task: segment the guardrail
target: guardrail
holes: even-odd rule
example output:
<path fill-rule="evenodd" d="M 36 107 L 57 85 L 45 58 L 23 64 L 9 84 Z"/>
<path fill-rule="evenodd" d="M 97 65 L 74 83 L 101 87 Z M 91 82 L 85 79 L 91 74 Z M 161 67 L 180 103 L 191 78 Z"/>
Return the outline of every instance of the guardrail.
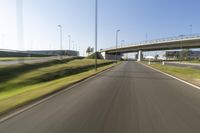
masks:
<path fill-rule="evenodd" d="M 154 42 L 155 44 L 159 43 L 162 43 L 176 41 L 190 40 L 195 39 L 200 39 L 200 34 L 196 34 L 192 35 L 182 35 L 174 37 L 164 38 L 151 40 L 139 42 L 140 43 L 129 44 L 117 47 L 120 48 L 124 48 L 132 46 L 138 46 L 151 44 L 151 46 Z M 109 50 L 116 49 L 116 47 L 109 47 L 111 48 L 103 49 L 104 51 Z"/>

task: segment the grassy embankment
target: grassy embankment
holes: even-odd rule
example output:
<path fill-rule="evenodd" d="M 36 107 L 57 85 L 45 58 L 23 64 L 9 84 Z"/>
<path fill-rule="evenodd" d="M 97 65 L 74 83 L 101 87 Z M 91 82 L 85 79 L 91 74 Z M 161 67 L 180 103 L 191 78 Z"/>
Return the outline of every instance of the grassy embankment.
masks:
<path fill-rule="evenodd" d="M 150 66 L 157 69 L 167 73 L 171 75 L 175 76 L 182 79 L 197 85 L 200 86 L 200 70 L 191 68 L 192 67 L 182 67 L 170 66 L 164 65 L 164 66 L 158 63 L 151 63 L 151 65 Z M 147 64 L 146 62 L 143 63 Z"/>
<path fill-rule="evenodd" d="M 40 57 L 0 57 L 0 61 L 11 61 L 24 60 L 31 60 L 39 58 L 42 58 Z"/>
<path fill-rule="evenodd" d="M 53 92 L 69 85 L 77 82 L 88 77 L 115 65 L 112 61 L 99 60 L 99 67 L 98 72 L 94 71 L 94 60 L 88 59 L 66 59 L 62 61 L 56 60 L 52 61 L 43 63 L 18 65 L 7 67 L 1 67 L 0 70 L 0 113 L 4 112 L 11 109 L 24 104 L 30 101 L 38 98 L 42 96 Z"/>

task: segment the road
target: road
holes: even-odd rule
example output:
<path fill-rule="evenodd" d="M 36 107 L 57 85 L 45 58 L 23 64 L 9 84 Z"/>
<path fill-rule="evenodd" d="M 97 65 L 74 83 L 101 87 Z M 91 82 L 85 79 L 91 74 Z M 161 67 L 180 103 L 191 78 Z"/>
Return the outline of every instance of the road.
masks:
<path fill-rule="evenodd" d="M 90 79 L 59 95 L 47 101 L 4 122 L 0 123 L 0 133 L 200 133 L 200 90 L 192 87 L 174 79 L 151 69 L 144 66 L 136 62 L 125 62 L 111 70 L 97 76 L 97 77 Z"/>

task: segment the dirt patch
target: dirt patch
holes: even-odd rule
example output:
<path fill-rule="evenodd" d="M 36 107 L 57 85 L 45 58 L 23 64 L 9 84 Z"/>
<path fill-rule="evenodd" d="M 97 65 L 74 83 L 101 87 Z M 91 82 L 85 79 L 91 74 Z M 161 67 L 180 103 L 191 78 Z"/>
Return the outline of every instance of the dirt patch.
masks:
<path fill-rule="evenodd" d="M 196 85 L 200 86 L 200 79 L 191 79 L 191 82 Z"/>

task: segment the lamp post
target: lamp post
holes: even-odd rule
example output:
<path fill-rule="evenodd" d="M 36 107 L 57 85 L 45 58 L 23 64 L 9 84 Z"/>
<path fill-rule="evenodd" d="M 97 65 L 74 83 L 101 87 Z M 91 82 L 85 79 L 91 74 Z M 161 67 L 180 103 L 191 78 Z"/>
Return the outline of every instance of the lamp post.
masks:
<path fill-rule="evenodd" d="M 60 57 L 62 60 L 62 48 L 63 50 L 62 45 L 62 25 L 58 25 L 58 27 L 60 30 L 60 48 L 61 50 Z"/>
<path fill-rule="evenodd" d="M 118 34 L 120 31 L 121 30 L 116 30 L 116 50 L 115 59 L 117 63 L 117 53 L 118 41 Z"/>
<path fill-rule="evenodd" d="M 97 50 L 98 36 L 98 0 L 95 0 L 95 69 L 97 72 Z"/>
<path fill-rule="evenodd" d="M 71 35 L 68 35 L 69 41 L 69 50 L 71 50 Z"/>
<path fill-rule="evenodd" d="M 73 50 L 76 51 L 76 42 L 74 41 L 72 41 L 73 45 Z"/>

